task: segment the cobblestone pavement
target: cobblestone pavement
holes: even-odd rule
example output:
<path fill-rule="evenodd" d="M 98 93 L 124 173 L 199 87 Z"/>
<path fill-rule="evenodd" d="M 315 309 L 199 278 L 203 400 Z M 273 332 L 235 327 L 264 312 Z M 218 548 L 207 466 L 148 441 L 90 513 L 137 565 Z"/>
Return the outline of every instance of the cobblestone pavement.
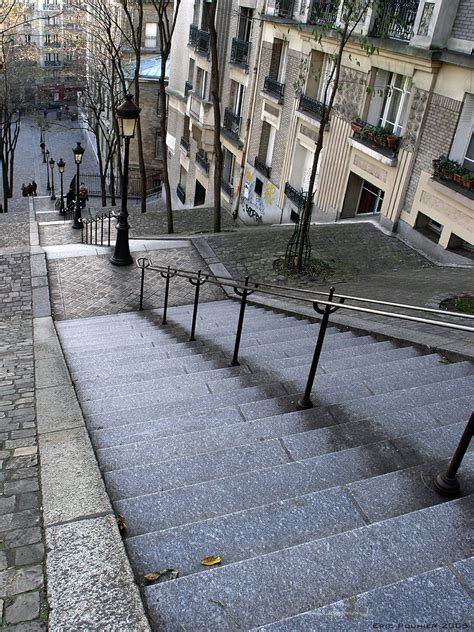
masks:
<path fill-rule="evenodd" d="M 40 245 L 43 246 L 77 244 L 81 244 L 81 230 L 73 229 L 71 223 L 70 222 L 63 224 L 45 224 L 39 226 Z"/>
<path fill-rule="evenodd" d="M 53 317 L 57 320 L 86 317 L 132 311 L 138 309 L 141 271 L 135 266 L 117 267 L 110 264 L 110 255 L 49 260 L 48 265 L 51 298 L 53 306 Z M 154 251 L 152 255 L 152 262 L 163 267 L 169 265 L 190 270 L 202 269 L 207 270 L 198 254 L 191 248 Z M 162 307 L 165 282 L 158 273 L 147 272 L 143 304 L 145 309 Z M 186 279 L 176 278 L 173 282 L 170 294 L 170 305 L 183 305 L 192 303 L 194 299 L 194 288 Z M 224 299 L 223 291 L 212 285 L 205 285 L 201 288 L 200 300 L 204 302 Z M 135 260 L 142 256 L 150 256 L 150 253 L 134 253 Z"/>
<path fill-rule="evenodd" d="M 0 602 L 3 629 L 24 631 L 46 630 L 47 608 L 44 595 L 43 561 L 44 549 L 42 536 L 34 397 L 34 379 L 30 267 L 28 247 L 24 253 L 0 255 L 0 484 L 2 493 L 0 499 Z M 1 246 L 27 245 L 29 214 L 24 210 L 25 200 L 13 201 L 8 215 L 0 215 Z"/>

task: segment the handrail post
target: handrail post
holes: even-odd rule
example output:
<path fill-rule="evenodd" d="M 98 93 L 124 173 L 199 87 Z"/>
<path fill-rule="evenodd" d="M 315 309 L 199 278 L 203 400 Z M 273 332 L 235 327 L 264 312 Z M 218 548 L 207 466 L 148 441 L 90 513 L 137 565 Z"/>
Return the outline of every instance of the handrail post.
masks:
<path fill-rule="evenodd" d="M 171 275 L 170 270 L 170 266 L 168 266 L 166 275 L 165 276 L 166 280 L 165 289 L 165 295 L 163 313 L 162 321 L 162 325 L 166 325 L 167 323 L 167 312 L 168 306 L 169 290 L 170 278 L 175 275 Z M 161 273 L 162 278 L 163 277 L 163 273 Z"/>
<path fill-rule="evenodd" d="M 110 247 L 110 243 L 111 227 L 111 212 L 109 212 L 108 217 L 108 243 L 108 247 Z"/>
<path fill-rule="evenodd" d="M 311 400 L 311 393 L 323 345 L 330 314 L 332 313 L 331 305 L 326 305 L 324 310 L 322 319 L 320 325 L 317 341 L 314 352 L 311 366 L 304 394 L 302 399 L 298 401 L 296 406 L 297 410 L 303 410 L 311 408 L 314 406 Z M 328 301 L 332 302 L 333 295 L 335 291 L 335 287 L 330 287 Z M 321 312 L 316 302 L 314 303 L 314 310 Z"/>
<path fill-rule="evenodd" d="M 233 356 L 230 366 L 239 366 L 238 356 L 239 352 L 245 312 L 247 301 L 247 297 L 254 292 L 248 290 L 249 280 L 249 275 L 245 279 L 245 288 L 241 291 L 234 287 L 234 291 L 237 295 L 241 297 L 241 301 L 235 342 Z"/>
<path fill-rule="evenodd" d="M 85 224 L 81 223 L 81 243 L 84 244 L 84 225 Z M 87 242 L 87 234 L 86 236 L 86 244 Z"/>
<path fill-rule="evenodd" d="M 434 490 L 441 495 L 448 497 L 453 497 L 458 495 L 460 490 L 459 482 L 456 476 L 458 470 L 472 438 L 474 430 L 474 411 L 470 417 L 459 443 L 448 467 L 446 471 L 438 475 L 433 482 Z"/>
<path fill-rule="evenodd" d="M 144 291 L 145 273 L 145 269 L 150 266 L 150 262 L 147 258 L 143 257 L 145 258 L 139 258 L 138 260 L 138 264 L 141 268 L 142 269 L 141 278 L 140 299 L 139 304 L 139 311 L 143 311 L 143 301 Z"/>
<path fill-rule="evenodd" d="M 201 278 L 202 272 L 200 269 L 198 272 L 196 281 L 193 281 L 190 277 L 189 282 L 196 287 L 195 294 L 193 314 L 192 324 L 190 337 L 189 341 L 196 341 L 195 334 L 198 305 L 199 300 L 200 286 L 206 282 L 207 278 L 203 279 Z"/>

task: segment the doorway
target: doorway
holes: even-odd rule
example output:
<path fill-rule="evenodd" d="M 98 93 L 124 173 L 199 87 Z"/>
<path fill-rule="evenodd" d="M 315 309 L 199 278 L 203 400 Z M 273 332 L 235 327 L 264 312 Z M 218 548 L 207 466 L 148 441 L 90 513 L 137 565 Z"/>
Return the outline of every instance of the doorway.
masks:
<path fill-rule="evenodd" d="M 196 181 L 195 190 L 194 201 L 193 206 L 199 206 L 204 204 L 205 202 L 206 194 L 206 190 L 202 184 L 197 180 Z"/>

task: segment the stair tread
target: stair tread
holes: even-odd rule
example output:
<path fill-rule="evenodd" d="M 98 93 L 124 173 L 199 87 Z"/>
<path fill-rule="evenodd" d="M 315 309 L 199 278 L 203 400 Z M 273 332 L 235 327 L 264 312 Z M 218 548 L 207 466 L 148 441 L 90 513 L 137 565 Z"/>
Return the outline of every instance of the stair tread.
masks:
<path fill-rule="evenodd" d="M 379 588 L 466 558 L 470 553 L 470 547 L 465 535 L 469 527 L 467 512 L 470 497 L 424 509 L 406 515 L 265 555 L 253 559 L 177 580 L 144 588 L 152 622 L 161 630 L 198 629 L 248 630 L 266 623 L 290 617 L 313 608 L 332 603 L 346 596 Z"/>

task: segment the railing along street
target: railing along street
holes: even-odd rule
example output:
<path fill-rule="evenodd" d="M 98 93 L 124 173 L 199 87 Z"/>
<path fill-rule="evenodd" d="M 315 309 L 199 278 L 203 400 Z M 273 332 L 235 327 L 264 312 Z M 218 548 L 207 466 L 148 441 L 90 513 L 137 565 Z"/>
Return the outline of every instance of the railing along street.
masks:
<path fill-rule="evenodd" d="M 137 265 L 141 270 L 139 311 L 144 310 L 145 273 L 156 272 L 165 280 L 165 286 L 162 324 L 166 326 L 169 302 L 170 282 L 174 277 L 187 279 L 195 288 L 194 302 L 189 341 L 195 341 L 200 289 L 206 282 L 221 287 L 230 287 L 240 299 L 240 308 L 233 354 L 230 365 L 237 366 L 246 307 L 248 297 L 256 292 L 268 296 L 299 301 L 301 303 L 312 306 L 315 311 L 322 316 L 318 334 L 304 393 L 296 405 L 297 410 L 304 410 L 314 407 L 311 397 L 315 378 L 330 316 L 341 309 L 357 313 L 369 314 L 448 329 L 467 332 L 474 334 L 474 315 L 467 314 L 348 295 L 337 294 L 334 287 L 329 288 L 329 294 L 323 292 L 252 281 L 247 277 L 243 280 L 235 280 L 230 277 L 212 275 L 214 274 L 154 265 L 149 258 L 138 258 Z M 445 495 L 456 495 L 459 489 L 456 479 L 456 474 L 472 437 L 474 424 L 473 415 L 470 419 L 456 452 L 446 472 L 438 476 L 433 486 L 436 491 Z M 460 319 L 469 324 L 446 322 L 446 318 Z M 428 318 L 411 315 L 410 312 L 418 312 L 437 318 Z M 392 308 L 398 311 L 387 311 L 379 308 Z M 360 302 L 372 307 L 362 307 Z"/>
<path fill-rule="evenodd" d="M 111 238 L 111 221 L 116 218 L 114 212 L 106 212 L 94 217 L 86 218 L 83 217 L 81 223 L 81 243 L 91 245 L 110 246 Z"/>

